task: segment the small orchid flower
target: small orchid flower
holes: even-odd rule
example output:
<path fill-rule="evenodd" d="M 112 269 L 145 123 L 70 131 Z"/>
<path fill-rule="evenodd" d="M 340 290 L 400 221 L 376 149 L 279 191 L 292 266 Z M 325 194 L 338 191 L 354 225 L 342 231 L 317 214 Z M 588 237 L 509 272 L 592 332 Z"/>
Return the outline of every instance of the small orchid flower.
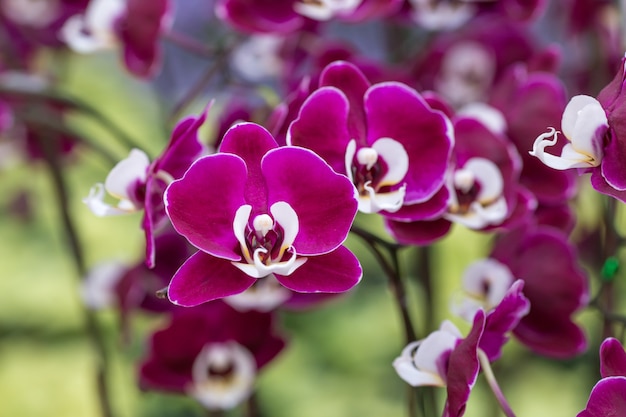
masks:
<path fill-rule="evenodd" d="M 208 410 L 227 410 L 236 407 L 251 395 L 259 371 L 283 349 L 285 342 L 275 334 L 272 315 L 268 313 L 250 312 L 238 312 L 222 302 L 212 302 L 201 306 L 174 311 L 167 327 L 154 333 L 151 338 L 150 350 L 140 369 L 140 384 L 143 388 L 187 394 L 195 399 Z"/>
<path fill-rule="evenodd" d="M 553 169 L 562 170 L 574 168 L 590 168 L 599 166 L 603 157 L 603 139 L 608 127 L 607 117 L 601 105 L 595 98 L 584 95 L 579 95 L 572 98 L 563 112 L 561 127 L 564 135 L 570 142 L 563 147 L 559 157 L 546 152 L 544 148 L 556 145 L 558 133 L 554 128 L 550 128 L 549 132 L 541 135 L 535 140 L 531 154 Z"/>
<path fill-rule="evenodd" d="M 606 338 L 602 344 L 600 350 L 600 369 L 602 378 L 593 388 L 585 409 L 578 414 L 577 417 L 596 417 L 621 416 L 626 414 L 626 398 L 623 393 L 626 392 L 626 353 L 619 340 L 612 338 Z"/>
<path fill-rule="evenodd" d="M 190 306 L 241 293 L 252 286 L 257 280 L 272 276 L 288 289 L 299 292 L 344 292 L 358 283 L 362 273 L 358 260 L 342 243 L 346 238 L 355 215 L 357 206 L 354 187 L 344 176 L 337 174 L 318 156 L 306 149 L 294 147 L 279 148 L 272 136 L 261 126 L 251 123 L 242 123 L 232 127 L 225 135 L 219 153 L 201 158 L 194 163 L 182 178 L 170 184 L 165 194 L 166 209 L 174 228 L 200 250 L 189 258 L 174 276 L 168 290 L 169 299 L 176 304 Z"/>
<path fill-rule="evenodd" d="M 588 303 L 588 280 L 587 275 L 578 264 L 574 247 L 568 241 L 566 235 L 559 230 L 549 227 L 539 227 L 523 230 L 517 230 L 501 236 L 497 241 L 490 257 L 508 268 L 513 276 L 524 281 L 524 294 L 530 303 L 530 310 L 512 331 L 519 341 L 538 353 L 546 356 L 558 358 L 570 358 L 584 351 L 587 345 L 586 337 L 581 327 L 574 322 L 572 316 Z"/>
<path fill-rule="evenodd" d="M 589 96 L 574 96 L 563 112 L 561 127 L 564 135 L 571 142 L 564 146 L 560 156 L 545 153 L 545 148 L 557 143 L 557 134 L 554 128 L 550 128 L 549 132 L 537 137 L 530 154 L 536 157 L 549 167 L 560 170 L 575 168 L 591 173 L 591 184 L 598 192 L 626 201 L 626 166 L 624 162 L 625 146 L 623 93 L 623 86 L 626 79 L 626 58 L 622 58 L 620 69 L 613 80 L 599 94 L 597 99 Z"/>
<path fill-rule="evenodd" d="M 150 267 L 154 266 L 154 231 L 162 226 L 167 219 L 162 199 L 163 193 L 168 184 L 174 180 L 181 177 L 194 160 L 203 152 L 204 147 L 199 141 L 197 133 L 206 119 L 208 108 L 199 117 L 189 117 L 178 123 L 173 132 L 168 145 L 161 155 L 151 163 L 145 152 L 137 149 L 132 150 L 127 158 L 119 162 L 108 175 L 104 184 L 97 184 L 91 189 L 89 194 L 83 201 L 96 216 L 106 216 L 126 214 L 144 210 L 144 216 L 142 226 L 146 234 L 146 262 Z M 105 191 L 120 201 L 115 205 L 111 205 L 105 202 Z"/>
<path fill-rule="evenodd" d="M 430 199 L 442 189 L 454 139 L 450 121 L 443 113 L 430 107 L 420 94 L 402 83 L 388 82 L 371 85 L 358 68 L 347 62 L 338 61 L 327 66 L 320 77 L 320 88 L 311 94 L 302 106 L 298 117 L 290 126 L 287 137 L 287 143 L 312 149 L 326 160 L 336 171 L 345 175 L 354 183 L 358 192 L 359 210 L 366 213 L 380 213 L 384 215 L 397 212 L 405 220 L 418 220 L 426 214 L 411 211 L 412 206 Z M 440 212 L 447 201 L 438 199 L 433 211 Z"/>
<path fill-rule="evenodd" d="M 78 14 L 68 19 L 61 31 L 61 35 L 70 48 L 79 53 L 91 53 L 106 49 L 111 49 L 122 43 L 124 63 L 131 73 L 140 77 L 147 77 L 152 75 L 159 59 L 159 51 L 157 46 L 158 36 L 163 27 L 167 25 L 169 20 L 168 13 L 169 5 L 168 0 L 92 0 L 84 14 Z"/>
<path fill-rule="evenodd" d="M 439 329 L 421 341 L 413 342 L 406 346 L 399 357 L 394 360 L 393 365 L 399 376 L 412 386 L 433 386 L 446 387 L 448 395 L 443 413 L 443 417 L 460 417 L 464 414 L 467 401 L 472 388 L 476 381 L 480 367 L 478 357 L 478 346 L 485 326 L 485 313 L 479 309 L 474 319 L 472 328 L 467 337 L 463 338 L 458 329 L 450 321 L 444 321 Z"/>

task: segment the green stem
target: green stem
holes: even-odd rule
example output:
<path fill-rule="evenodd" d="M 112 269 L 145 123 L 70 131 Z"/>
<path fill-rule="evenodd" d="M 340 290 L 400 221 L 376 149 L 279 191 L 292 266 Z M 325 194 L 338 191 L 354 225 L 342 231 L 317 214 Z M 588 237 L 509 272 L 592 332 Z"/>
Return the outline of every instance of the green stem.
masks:
<path fill-rule="evenodd" d="M 87 270 L 85 264 L 81 243 L 70 213 L 68 188 L 66 183 L 58 156 L 58 152 L 55 146 L 57 141 L 55 137 L 45 136 L 40 131 L 38 137 L 52 180 L 63 227 L 69 246 L 77 276 L 81 279 L 86 276 Z M 96 378 L 98 395 L 102 417 L 113 417 L 113 413 L 110 398 L 108 376 L 107 370 L 109 361 L 104 338 L 99 329 L 95 313 L 81 303 L 85 322 L 86 332 L 98 356 L 97 373 Z"/>
<path fill-rule="evenodd" d="M 514 413 L 503 394 L 494 375 L 488 358 L 485 353 L 482 349 L 478 349 L 478 358 L 480 362 L 484 375 L 493 393 L 501 408 L 507 417 L 516 417 Z"/>

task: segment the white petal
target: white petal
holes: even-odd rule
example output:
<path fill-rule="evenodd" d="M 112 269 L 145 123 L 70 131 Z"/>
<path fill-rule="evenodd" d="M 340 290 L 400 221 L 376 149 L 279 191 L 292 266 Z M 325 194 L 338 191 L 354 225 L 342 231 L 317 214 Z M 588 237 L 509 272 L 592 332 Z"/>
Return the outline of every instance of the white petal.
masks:
<path fill-rule="evenodd" d="M 544 164 L 554 169 L 561 170 L 576 168 L 588 168 L 592 166 L 598 166 L 592 164 L 589 159 L 589 156 L 576 152 L 573 148 L 567 150 L 560 156 L 556 156 L 545 152 L 545 148 L 556 144 L 558 134 L 553 127 L 547 132 L 537 137 L 533 145 L 533 150 L 529 151 L 529 154 L 538 158 Z M 564 149 L 569 146 L 571 148 L 571 144 L 567 144 Z M 552 136 L 552 139 L 546 139 L 551 136 Z"/>
<path fill-rule="evenodd" d="M 82 200 L 95 215 L 101 217 L 116 215 L 128 214 L 138 209 L 130 202 L 126 200 L 121 201 L 117 208 L 104 202 L 105 192 L 103 184 L 99 183 L 92 187 L 88 196 Z"/>
<path fill-rule="evenodd" d="M 275 222 L 279 224 L 283 229 L 284 233 L 279 258 L 281 258 L 284 251 L 291 247 L 299 231 L 299 220 L 296 212 L 288 203 L 282 201 L 274 203 L 270 208 L 270 210 Z"/>
<path fill-rule="evenodd" d="M 80 289 L 81 298 L 86 306 L 91 309 L 101 309 L 109 307 L 113 305 L 115 299 L 114 288 L 117 283 L 123 275 L 127 268 L 122 262 L 114 261 L 96 265 L 87 274 Z"/>
<path fill-rule="evenodd" d="M 346 149 L 345 156 L 345 163 L 346 173 L 351 182 L 354 183 L 354 178 L 352 174 L 352 169 L 353 161 L 356 151 L 356 142 L 353 138 L 348 144 Z"/>
<path fill-rule="evenodd" d="M 597 106 L 601 108 L 600 103 L 595 98 L 585 95 L 579 95 L 572 97 L 572 98 L 565 107 L 562 117 L 561 124 L 561 130 L 566 137 L 571 139 L 574 135 L 576 127 L 576 123 L 579 117 L 579 112 L 587 106 Z"/>
<path fill-rule="evenodd" d="M 392 364 L 398 375 L 406 382 L 412 386 L 446 386 L 443 380 L 439 375 L 427 372 L 421 371 L 414 367 L 411 361 L 400 357 L 394 360 Z"/>
<path fill-rule="evenodd" d="M 131 199 L 128 192 L 130 187 L 134 185 L 137 181 L 145 182 L 147 174 L 147 170 L 150 164 L 148 157 L 143 151 L 136 149 L 132 149 L 128 157 L 121 161 L 111 170 L 106 179 L 105 184 L 105 188 L 110 194 L 119 198 Z"/>
<path fill-rule="evenodd" d="M 197 357 L 193 364 L 192 371 L 193 384 L 188 393 L 209 410 L 222 409 L 232 409 L 249 397 L 252 391 L 256 375 L 256 363 L 252 354 L 244 347 L 235 342 L 210 343 L 205 346 Z M 209 369 L 221 368 L 231 368 L 233 372 L 226 377 L 210 374 Z"/>
<path fill-rule="evenodd" d="M 409 157 L 403 145 L 397 141 L 390 138 L 379 138 L 371 147 L 378 153 L 379 157 L 383 159 L 387 165 L 388 170 L 380 180 L 378 184 L 379 187 L 386 186 L 392 186 L 401 182 L 405 177 L 408 171 L 409 163 Z"/>
<path fill-rule="evenodd" d="M 502 134 L 506 131 L 507 125 L 506 120 L 500 111 L 493 107 L 481 102 L 472 102 L 461 109 L 456 113 L 459 115 L 475 119 L 479 121 L 491 131 L 497 134 Z"/>
<path fill-rule="evenodd" d="M 568 136 L 572 143 L 572 147 L 578 152 L 586 155 L 598 163 L 602 160 L 603 154 L 602 144 L 601 140 L 604 133 L 608 127 L 608 123 L 606 113 L 599 103 L 595 103 L 586 106 L 578 112 L 578 118 L 577 118 L 572 136 Z"/>
<path fill-rule="evenodd" d="M 248 263 L 252 263 L 253 261 L 247 246 L 246 239 L 246 234 L 248 222 L 252 209 L 251 205 L 242 205 L 236 212 L 233 221 L 233 232 L 240 245 L 241 250 L 243 255 L 245 259 Z"/>
<path fill-rule="evenodd" d="M 487 311 L 491 310 L 499 304 L 514 281 L 514 278 L 509 268 L 495 259 L 488 258 L 471 263 L 465 270 L 462 277 L 462 286 L 467 300 L 471 300 Z M 472 314 L 461 316 L 470 322 L 473 318 L 475 311 L 471 312 L 467 311 Z"/>
<path fill-rule="evenodd" d="M 505 199 L 502 197 L 487 206 L 484 206 L 478 202 L 473 202 L 470 206 L 468 212 L 464 214 L 444 213 L 443 217 L 449 221 L 461 224 L 467 228 L 476 230 L 491 225 L 496 225 L 502 223 L 505 219 L 508 213 L 508 207 Z"/>
<path fill-rule="evenodd" d="M 437 362 L 444 352 L 454 349 L 459 338 L 451 332 L 444 330 L 437 330 L 424 339 L 418 348 L 414 356 L 414 364 L 419 370 L 426 371 L 439 376 L 443 379 L 444 375 L 439 375 L 439 370 L 437 364 Z"/>
<path fill-rule="evenodd" d="M 391 212 L 397 211 L 402 207 L 406 191 L 406 185 L 404 185 L 399 189 L 391 192 L 383 193 L 377 193 L 370 185 L 370 181 L 363 185 L 368 194 L 367 196 L 361 195 L 357 196 L 358 200 L 358 210 L 364 213 L 375 213 L 384 210 Z"/>
<path fill-rule="evenodd" d="M 490 160 L 482 158 L 472 158 L 467 161 L 463 167 L 464 170 L 468 170 L 472 172 L 476 180 L 481 186 L 480 191 L 476 199 L 480 201 L 488 200 L 487 201 L 495 199 L 502 195 L 504 185 L 502 175 L 499 168 Z"/>
<path fill-rule="evenodd" d="M 280 284 L 276 279 L 274 275 L 270 275 L 263 279 L 257 280 L 252 287 L 241 293 L 224 298 L 224 301 L 237 310 L 243 312 L 253 310 L 264 312 L 273 310 L 281 305 L 291 297 L 291 292 Z"/>

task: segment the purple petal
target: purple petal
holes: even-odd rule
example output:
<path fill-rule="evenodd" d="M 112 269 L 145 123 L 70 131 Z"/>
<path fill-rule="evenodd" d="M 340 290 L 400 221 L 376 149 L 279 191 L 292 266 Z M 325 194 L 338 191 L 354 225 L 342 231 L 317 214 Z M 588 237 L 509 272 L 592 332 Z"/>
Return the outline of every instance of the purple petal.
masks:
<path fill-rule="evenodd" d="M 198 137 L 198 130 L 205 122 L 210 105 L 210 103 L 200 116 L 190 116 L 182 120 L 177 124 L 172 133 L 169 144 L 161 157 L 155 161 L 154 166 L 155 173 L 162 169 L 168 173 L 175 179 L 182 177 L 185 172 L 193 162 L 202 152 L 204 148 Z"/>
<path fill-rule="evenodd" d="M 261 161 L 264 155 L 270 150 L 278 147 L 277 143 L 271 135 L 265 128 L 253 123 L 240 123 L 230 128 L 225 135 L 219 150 L 220 153 L 229 153 L 237 155 L 243 159 L 247 168 L 247 180 L 245 190 L 245 199 L 248 204 L 252 205 L 253 209 L 252 215 L 268 213 L 267 194 L 267 190 L 261 167 Z"/>
<path fill-rule="evenodd" d="M 444 417 L 458 417 L 463 416 L 471 390 L 476 381 L 480 367 L 477 352 L 478 347 L 485 325 L 485 314 L 483 310 L 478 310 L 475 316 L 472 328 L 466 338 L 462 339 L 450 355 L 447 374 L 447 399 L 444 412 Z"/>
<path fill-rule="evenodd" d="M 296 211 L 299 223 L 299 231 L 293 244 L 299 255 L 315 255 L 330 252 L 339 246 L 346 238 L 355 216 L 358 205 L 353 184 L 345 176 L 335 173 L 319 156 L 307 149 L 295 147 L 285 147 L 270 151 L 262 160 L 262 167 L 269 191 L 268 202 L 269 206 L 279 201 L 285 201 Z"/>
<path fill-rule="evenodd" d="M 408 205 L 404 205 L 397 211 L 392 213 L 384 211 L 380 213 L 388 219 L 404 222 L 411 222 L 423 220 L 432 220 L 442 215 L 447 209 L 449 198 L 449 191 L 447 187 L 443 186 L 438 190 L 436 194 L 425 202 Z"/>
<path fill-rule="evenodd" d="M 338 61 L 330 64 L 325 68 L 320 76 L 320 86 L 330 86 L 338 88 L 348 98 L 349 109 L 347 124 L 350 137 L 354 139 L 359 143 L 363 143 L 366 136 L 367 125 L 364 110 L 364 96 L 370 84 L 364 75 L 354 64 L 343 61 Z"/>
<path fill-rule="evenodd" d="M 332 166 L 337 173 L 345 173 L 345 157 L 346 149 L 351 137 L 347 127 L 348 122 L 349 104 L 347 99 L 342 92 L 332 87 L 325 87 L 314 92 L 303 104 L 298 117 L 289 127 L 288 138 L 288 144 L 305 147 L 312 150 L 319 155 Z"/>
<path fill-rule="evenodd" d="M 608 338 L 603 341 L 600 350 L 600 372 L 602 377 L 604 378 L 612 376 L 626 376 L 626 353 L 620 341 L 614 338 Z"/>
<path fill-rule="evenodd" d="M 511 287 L 499 305 L 487 315 L 484 332 L 480 342 L 480 347 L 488 356 L 490 363 L 500 358 L 502 348 L 509 338 L 508 333 L 517 326 L 521 318 L 529 312 L 530 304 L 528 300 L 522 293 L 524 282 L 518 279 Z"/>
<path fill-rule="evenodd" d="M 172 182 L 166 190 L 164 199 L 168 216 L 177 232 L 184 236 L 195 246 L 202 250 L 215 256 L 235 261 L 241 260 L 240 254 L 234 250 L 240 246 L 234 234 L 232 223 L 237 209 L 246 203 L 244 199 L 244 190 L 246 179 L 246 167 L 242 159 L 236 156 L 228 154 L 215 154 L 198 159 L 180 180 Z"/>
<path fill-rule="evenodd" d="M 620 191 L 612 187 L 608 184 L 606 180 L 603 176 L 600 169 L 594 168 L 596 169 L 592 169 L 591 177 L 590 179 L 592 187 L 597 191 L 603 194 L 608 195 L 617 199 L 623 202 L 626 202 L 626 191 Z"/>
<path fill-rule="evenodd" d="M 452 223 L 444 219 L 438 219 L 430 221 L 403 222 L 385 219 L 385 225 L 387 230 L 398 243 L 410 245 L 417 245 L 421 246 L 428 245 L 442 238 L 447 234 L 451 227 Z"/>
<path fill-rule="evenodd" d="M 246 32 L 289 33 L 297 30 L 305 23 L 305 19 L 293 10 L 293 0 L 266 0 L 262 2 L 251 0 L 220 0 L 216 6 L 216 15 L 221 19 L 225 20 L 237 29 Z"/>
<path fill-rule="evenodd" d="M 284 276 L 276 275 L 277 280 L 286 287 L 296 292 L 311 293 L 339 293 L 347 291 L 354 287 L 360 280 L 362 276 L 362 269 L 358 260 L 355 255 L 342 245 L 334 251 L 323 255 L 308 257 L 306 262 L 289 276 Z"/>
<path fill-rule="evenodd" d="M 388 82 L 371 86 L 365 97 L 365 106 L 368 124 L 368 143 L 371 144 L 380 138 L 386 137 L 394 139 L 403 145 L 409 157 L 409 169 L 403 182 L 407 184 L 405 200 L 406 204 L 422 202 L 433 196 L 443 185 L 445 173 L 447 169 L 453 142 L 452 124 L 442 113 L 431 109 L 417 92 L 401 83 Z"/>
<path fill-rule="evenodd" d="M 585 410 L 580 412 L 576 417 L 621 417 L 626 415 L 626 397 L 624 394 L 626 391 L 626 377 L 609 377 L 601 380 L 595 385 L 591 393 Z"/>
<path fill-rule="evenodd" d="M 400 10 L 403 4 L 403 0 L 364 0 L 353 13 L 343 19 L 352 22 L 358 22 L 373 18 L 379 19 L 393 14 Z"/>
<path fill-rule="evenodd" d="M 142 222 L 142 227 L 145 233 L 146 239 L 146 265 L 152 269 L 155 265 L 155 259 L 154 236 L 155 231 L 161 227 L 167 218 L 165 211 L 163 200 L 163 196 L 165 187 L 165 183 L 159 179 L 149 178 L 146 183 L 144 209 L 144 216 Z"/>
<path fill-rule="evenodd" d="M 214 257 L 199 251 L 188 259 L 174 275 L 168 289 L 168 297 L 172 303 L 186 307 L 192 307 L 207 302 L 243 292 L 256 281 L 232 265 L 230 261 Z"/>

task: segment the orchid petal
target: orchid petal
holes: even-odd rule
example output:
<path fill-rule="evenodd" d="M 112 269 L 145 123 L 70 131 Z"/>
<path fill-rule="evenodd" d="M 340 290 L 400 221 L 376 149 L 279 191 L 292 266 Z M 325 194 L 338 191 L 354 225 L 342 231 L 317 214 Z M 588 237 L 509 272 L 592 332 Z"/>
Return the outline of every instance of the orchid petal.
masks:
<path fill-rule="evenodd" d="M 379 157 L 385 161 L 388 167 L 388 170 L 379 182 L 379 186 L 392 186 L 397 184 L 405 178 L 409 168 L 409 157 L 403 145 L 394 139 L 388 138 L 380 138 L 372 144 L 372 148 L 378 153 Z"/>
<path fill-rule="evenodd" d="M 105 189 L 112 195 L 119 198 L 130 199 L 129 189 L 137 182 L 145 182 L 147 175 L 147 170 L 150 164 L 149 159 L 145 152 L 138 149 L 132 149 L 128 157 L 119 162 L 109 173 L 105 181 Z"/>
<path fill-rule="evenodd" d="M 107 216 L 128 214 L 138 210 L 129 200 L 121 201 L 117 208 L 104 202 L 105 192 L 103 184 L 99 183 L 92 187 L 87 197 L 82 200 L 93 213 L 97 216 L 103 217 Z"/>

